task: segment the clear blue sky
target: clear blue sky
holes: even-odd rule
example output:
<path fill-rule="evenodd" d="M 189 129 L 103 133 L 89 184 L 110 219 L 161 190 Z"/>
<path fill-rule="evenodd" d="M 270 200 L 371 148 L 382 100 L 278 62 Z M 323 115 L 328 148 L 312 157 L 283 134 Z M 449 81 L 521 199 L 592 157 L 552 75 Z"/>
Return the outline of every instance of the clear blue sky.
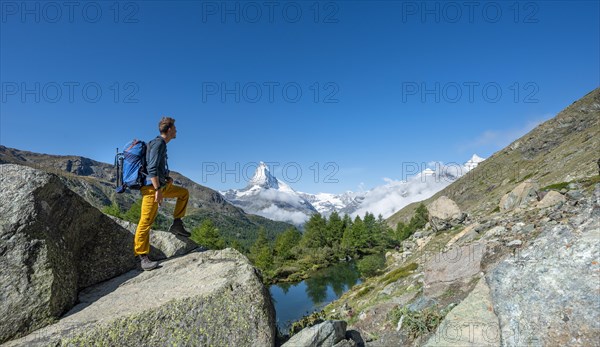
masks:
<path fill-rule="evenodd" d="M 177 119 L 178 138 L 169 144 L 169 167 L 213 189 L 241 188 L 258 161 L 280 163 L 273 172 L 297 190 L 311 192 L 340 192 L 384 184 L 382 178 L 404 179 L 403 162 L 465 162 L 474 152 L 486 158 L 540 122 L 546 120 L 600 84 L 599 1 L 480 2 L 472 9 L 460 2 L 352 1 L 226 2 L 200 1 L 80 2 L 76 8 L 65 2 L 2 2 L 0 28 L 0 78 L 2 85 L 0 144 L 10 147 L 44 153 L 78 155 L 112 163 L 115 148 L 134 137 L 153 138 L 160 115 L 169 115 Z M 230 170 L 223 179 L 222 168 Z"/>

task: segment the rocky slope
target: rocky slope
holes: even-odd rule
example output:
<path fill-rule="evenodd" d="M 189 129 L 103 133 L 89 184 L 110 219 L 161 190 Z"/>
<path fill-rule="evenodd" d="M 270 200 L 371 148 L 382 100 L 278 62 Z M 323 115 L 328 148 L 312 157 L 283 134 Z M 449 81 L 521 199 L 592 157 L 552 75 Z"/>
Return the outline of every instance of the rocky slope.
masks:
<path fill-rule="evenodd" d="M 596 346 L 600 332 L 600 180 L 597 161 L 600 154 L 600 88 L 574 103 L 555 117 L 483 162 L 470 173 L 424 202 L 428 208 L 430 223 L 403 242 L 399 250 L 388 252 L 385 270 L 354 288 L 324 310 L 327 318 L 346 320 L 349 328 L 359 331 L 368 346 L 410 345 L 415 346 L 516 346 L 531 345 L 554 346 Z M 390 225 L 413 215 L 414 207 L 409 206 L 389 220 Z M 511 169 L 508 175 L 500 169 Z"/>
<path fill-rule="evenodd" d="M 0 255 L 0 314 L 3 318 L 0 324 L 0 342 L 17 335 L 29 332 L 47 324 L 73 306 L 77 299 L 78 290 L 116 276 L 135 267 L 135 260 L 132 255 L 133 239 L 130 233 L 122 228 L 65 186 L 56 176 L 22 166 L 9 164 L 0 166 Z"/>
<path fill-rule="evenodd" d="M 175 257 L 161 263 L 161 268 L 148 273 L 136 269 L 138 261 L 133 257 L 133 225 L 107 217 L 65 186 L 60 177 L 20 165 L 4 164 L 0 166 L 0 249 L 0 315 L 0 340 L 10 346 L 53 345 L 158 345 L 213 345 L 220 346 L 260 344 L 273 346 L 275 339 L 274 310 L 269 293 L 261 283 L 260 276 L 243 255 L 232 249 L 189 253 L 196 245 L 164 232 L 152 231 L 151 254 L 157 258 Z"/>
<path fill-rule="evenodd" d="M 370 346 L 406 345 L 451 346 L 488 346 L 557 345 L 586 346 L 595 345 L 600 332 L 600 189 L 600 175 L 573 185 L 552 204 L 541 201 L 531 201 L 506 211 L 497 212 L 477 221 L 448 219 L 448 229 L 436 231 L 429 225 L 403 242 L 402 250 L 387 253 L 387 267 L 381 275 L 367 279 L 364 283 L 348 292 L 325 310 L 327 318 L 347 320 L 350 328 L 359 331 Z"/>
<path fill-rule="evenodd" d="M 498 200 L 517 185 L 527 179 L 534 179 L 541 187 L 562 182 L 569 182 L 598 174 L 597 160 L 600 155 L 600 88 L 592 91 L 560 112 L 553 118 L 543 123 L 505 148 L 492 155 L 463 177 L 423 202 L 429 203 L 444 195 L 452 199 L 466 212 L 472 215 L 484 215 L 490 213 L 496 208 Z M 393 228 L 400 221 L 410 218 L 419 203 L 413 203 L 390 217 L 388 221 Z"/>
<path fill-rule="evenodd" d="M 27 166 L 55 174 L 60 177 L 67 187 L 81 196 L 89 203 L 99 209 L 110 205 L 114 200 L 124 212 L 129 209 L 134 202 L 140 198 L 139 192 L 131 191 L 121 194 L 114 194 L 115 171 L 112 165 L 95 161 L 84 157 L 76 156 L 60 156 L 36 153 L 0 146 L 0 164 L 9 163 Z M 237 238 L 244 244 L 250 244 L 256 237 L 259 227 L 264 227 L 270 237 L 289 228 L 290 224 L 273 221 L 263 217 L 249 214 L 227 202 L 220 193 L 196 183 L 173 170 L 171 174 L 177 184 L 187 188 L 190 192 L 190 199 L 185 223 L 192 227 L 199 224 L 206 218 L 212 219 L 216 226 L 220 228 L 226 237 Z M 170 220 L 174 206 L 174 201 L 169 200 L 159 211 L 166 219 Z"/>
<path fill-rule="evenodd" d="M 268 293 L 261 283 L 256 271 L 244 256 L 231 248 L 220 251 L 209 251 L 190 254 L 163 262 L 158 270 L 150 272 L 133 271 L 82 291 L 77 305 L 57 322 L 21 339 L 9 342 L 6 346 L 29 346 L 66 345 L 83 346 L 96 345 L 119 346 L 165 346 L 169 345 L 184 346 L 210 345 L 215 346 L 273 346 L 275 339 L 274 310 Z"/>

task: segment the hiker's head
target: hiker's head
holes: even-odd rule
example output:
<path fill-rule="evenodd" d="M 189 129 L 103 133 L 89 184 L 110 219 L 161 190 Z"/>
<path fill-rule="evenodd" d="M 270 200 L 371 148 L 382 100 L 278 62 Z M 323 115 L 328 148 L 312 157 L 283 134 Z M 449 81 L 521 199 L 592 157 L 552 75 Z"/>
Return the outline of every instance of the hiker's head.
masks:
<path fill-rule="evenodd" d="M 161 135 L 162 135 L 168 140 L 176 138 L 176 132 L 177 132 L 175 124 L 175 119 L 174 119 L 170 117 L 162 117 L 159 123 L 158 127 Z"/>

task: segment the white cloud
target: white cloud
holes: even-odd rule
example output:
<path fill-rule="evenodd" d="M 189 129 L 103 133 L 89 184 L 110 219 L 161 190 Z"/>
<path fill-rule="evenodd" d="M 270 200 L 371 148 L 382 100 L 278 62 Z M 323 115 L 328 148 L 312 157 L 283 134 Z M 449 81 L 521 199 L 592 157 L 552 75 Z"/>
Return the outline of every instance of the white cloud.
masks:
<path fill-rule="evenodd" d="M 385 218 L 390 216 L 405 206 L 413 202 L 420 201 L 428 198 L 451 183 L 451 181 L 430 176 L 426 178 L 417 177 L 413 178 L 408 181 L 396 181 L 388 179 L 385 184 L 377 187 L 368 192 L 358 210 L 353 213 L 353 217 L 357 215 L 362 216 L 367 212 L 373 213 L 376 216 L 380 214 Z"/>
<path fill-rule="evenodd" d="M 259 192 L 258 197 L 260 199 L 269 200 L 267 201 L 283 202 L 287 203 L 296 207 L 302 207 L 301 201 L 298 197 L 288 193 L 275 190 L 276 189 L 266 189 Z"/>
<path fill-rule="evenodd" d="M 450 184 L 457 178 L 463 175 L 475 166 L 470 167 L 455 165 L 443 165 L 439 162 L 435 162 L 433 170 L 427 170 L 405 181 L 395 180 L 388 178 L 384 178 L 386 184 L 376 187 L 367 193 L 359 209 L 352 214 L 353 218 L 358 215 L 362 217 L 367 212 L 373 213 L 376 216 L 380 214 L 385 218 L 387 218 L 407 205 L 411 203 L 424 200 L 432 196 Z"/>
<path fill-rule="evenodd" d="M 305 223 L 310 218 L 305 214 L 298 211 L 288 211 L 278 207 L 273 204 L 268 207 L 257 212 L 256 214 L 273 220 L 287 222 L 291 223 L 295 225 L 300 225 Z"/>

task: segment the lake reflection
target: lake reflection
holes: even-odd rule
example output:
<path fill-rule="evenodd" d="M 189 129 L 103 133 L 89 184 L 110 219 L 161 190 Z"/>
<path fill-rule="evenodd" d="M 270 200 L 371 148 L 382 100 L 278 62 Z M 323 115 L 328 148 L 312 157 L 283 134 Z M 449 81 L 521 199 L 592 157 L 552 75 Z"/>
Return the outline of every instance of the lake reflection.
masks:
<path fill-rule="evenodd" d="M 285 283 L 275 284 L 270 286 L 270 292 L 275 306 L 277 322 L 278 327 L 282 332 L 287 333 L 292 322 L 296 321 L 303 316 L 319 310 L 342 295 L 346 291 L 356 284 L 360 283 L 359 274 L 354 263 L 346 263 L 344 262 L 316 272 L 312 274 L 310 278 L 298 283 Z"/>

